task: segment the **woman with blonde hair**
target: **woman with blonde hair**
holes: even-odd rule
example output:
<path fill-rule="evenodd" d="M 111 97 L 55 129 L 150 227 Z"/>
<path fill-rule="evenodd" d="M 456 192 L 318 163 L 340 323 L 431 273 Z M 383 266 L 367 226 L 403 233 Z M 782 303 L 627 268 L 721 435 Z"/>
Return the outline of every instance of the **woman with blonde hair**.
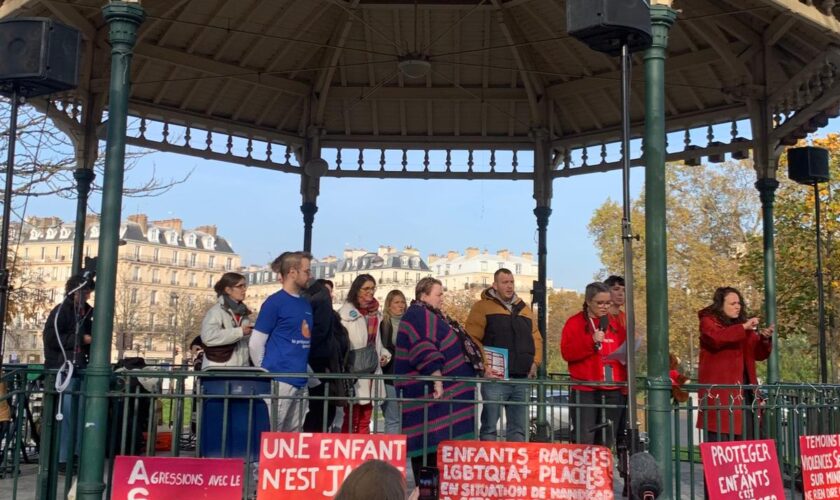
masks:
<path fill-rule="evenodd" d="M 392 353 L 396 353 L 396 339 L 401 319 L 407 308 L 407 302 L 404 293 L 396 289 L 389 292 L 386 297 L 384 306 L 383 317 L 379 330 L 382 344 L 385 349 Z M 387 434 L 399 434 L 401 425 L 400 404 L 394 399 L 398 397 L 394 385 L 394 378 L 385 379 L 385 394 L 387 399 L 383 404 L 383 410 L 385 421 L 385 430 Z M 381 368 L 384 375 L 394 375 L 394 360 L 393 358 Z"/>

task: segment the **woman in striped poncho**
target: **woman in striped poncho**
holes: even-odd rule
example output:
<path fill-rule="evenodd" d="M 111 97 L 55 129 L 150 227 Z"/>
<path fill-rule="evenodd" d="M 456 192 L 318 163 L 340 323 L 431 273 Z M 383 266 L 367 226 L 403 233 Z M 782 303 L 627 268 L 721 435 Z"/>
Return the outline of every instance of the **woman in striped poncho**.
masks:
<path fill-rule="evenodd" d="M 474 415 L 474 404 L 449 402 L 453 400 L 475 401 L 474 385 L 463 381 L 427 382 L 414 380 L 413 376 L 475 377 L 476 373 L 464 356 L 463 345 L 456 332 L 457 325 L 439 310 L 442 300 L 442 285 L 439 280 L 429 277 L 419 281 L 416 287 L 416 299 L 402 317 L 397 337 L 395 373 L 400 375 L 395 384 L 397 394 L 404 398 L 426 400 L 404 402 L 402 412 L 402 432 L 407 435 L 408 442 L 407 449 L 416 478 L 421 465 L 436 466 L 436 453 L 439 442 L 448 440 L 473 439 L 475 430 Z"/>

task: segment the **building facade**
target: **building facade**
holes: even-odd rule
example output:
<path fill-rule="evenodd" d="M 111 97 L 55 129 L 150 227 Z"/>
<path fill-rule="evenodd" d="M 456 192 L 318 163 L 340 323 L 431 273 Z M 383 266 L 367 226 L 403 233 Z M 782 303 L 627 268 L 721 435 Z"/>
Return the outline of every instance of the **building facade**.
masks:
<path fill-rule="evenodd" d="M 516 293 L 526 301 L 530 303 L 530 293 L 538 274 L 538 266 L 530 252 L 526 252 L 516 255 L 505 249 L 490 254 L 486 249 L 482 251 L 475 247 L 468 247 L 463 254 L 451 250 L 445 255 L 431 254 L 428 258 L 428 264 L 435 277 L 443 282 L 445 289 L 449 291 L 473 290 L 477 293 L 492 285 L 494 273 L 501 268 L 509 269 L 514 275 Z M 550 279 L 547 285 L 549 289 L 554 288 Z"/>
<path fill-rule="evenodd" d="M 130 215 L 121 225 L 113 340 L 115 357 L 142 356 L 150 364 L 182 361 L 185 348 L 189 341 L 199 333 L 201 318 L 215 299 L 214 284 L 225 271 L 238 271 L 241 266 L 240 258 L 212 224 L 187 230 L 180 219 L 149 221 L 145 214 Z M 6 358 L 15 357 L 22 362 L 41 362 L 43 358 L 42 335 L 45 320 L 51 308 L 63 299 L 65 282 L 70 277 L 73 252 L 74 224 L 55 217 L 30 217 L 15 228 L 15 240 L 19 235 L 13 281 L 22 293 L 11 297 L 12 321 L 5 347 Z M 85 257 L 95 257 L 98 251 L 99 217 L 91 215 L 86 220 Z"/>

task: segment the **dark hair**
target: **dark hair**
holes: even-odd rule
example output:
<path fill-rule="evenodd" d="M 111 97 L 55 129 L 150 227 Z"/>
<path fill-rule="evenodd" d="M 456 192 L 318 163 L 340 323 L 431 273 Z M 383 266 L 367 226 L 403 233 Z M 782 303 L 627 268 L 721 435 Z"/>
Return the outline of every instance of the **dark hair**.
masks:
<path fill-rule="evenodd" d="M 361 307 L 358 301 L 358 295 L 361 288 L 368 282 L 373 282 L 376 286 L 376 281 L 372 275 L 368 274 L 359 274 L 353 281 L 347 295 L 346 301 L 351 303 L 357 308 Z"/>
<path fill-rule="evenodd" d="M 337 494 L 334 500 L 367 500 L 371 499 L 386 500 L 405 500 L 406 486 L 405 479 L 396 467 L 380 460 L 368 460 L 355 469 L 347 476 Z"/>
<path fill-rule="evenodd" d="M 431 276 L 428 276 L 421 279 L 417 284 L 415 288 L 415 300 L 420 300 L 422 295 L 429 295 L 434 285 L 438 285 L 443 286 L 441 281 Z"/>
<path fill-rule="evenodd" d="M 609 289 L 605 283 L 599 282 L 592 282 L 586 286 L 585 291 L 585 300 L 582 308 L 585 314 L 588 315 L 588 302 L 592 300 L 598 293 L 609 293 Z"/>
<path fill-rule="evenodd" d="M 280 274 L 281 277 L 285 278 L 292 269 L 299 269 L 302 259 L 312 260 L 312 256 L 310 253 L 302 251 L 296 251 L 294 252 L 284 252 L 273 261 L 270 266 L 273 272 Z"/>
<path fill-rule="evenodd" d="M 493 277 L 496 282 L 500 274 L 505 274 L 513 276 L 513 274 L 509 269 L 505 268 L 499 268 L 499 269 L 495 271 Z"/>
<path fill-rule="evenodd" d="M 88 279 L 81 275 L 74 275 L 68 279 L 65 285 L 65 295 L 68 295 L 75 290 L 80 287 L 84 284 L 85 285 L 78 290 L 86 290 L 93 291 L 95 287 L 94 281 L 92 279 Z"/>
<path fill-rule="evenodd" d="M 719 287 L 714 292 L 712 304 L 703 309 L 712 314 L 724 325 L 730 325 L 744 323 L 747 319 L 747 310 L 745 301 L 740 291 L 733 287 Z M 731 293 L 735 293 L 738 297 L 741 307 L 738 318 L 730 318 L 724 314 L 723 309 L 725 298 Z"/>
<path fill-rule="evenodd" d="M 332 280 L 326 279 L 320 278 L 322 279 L 317 279 L 316 282 L 326 287 L 328 287 L 332 290 L 334 290 L 334 284 Z"/>
<path fill-rule="evenodd" d="M 226 294 L 225 289 L 229 287 L 233 287 L 241 281 L 246 281 L 247 284 L 246 278 L 242 275 L 238 273 L 232 272 L 228 272 L 223 274 L 221 278 L 214 284 L 214 289 L 218 296 L 222 296 Z"/>
<path fill-rule="evenodd" d="M 606 286 L 611 288 L 616 285 L 625 286 L 625 281 L 623 277 L 618 275 L 611 275 L 603 282 Z"/>

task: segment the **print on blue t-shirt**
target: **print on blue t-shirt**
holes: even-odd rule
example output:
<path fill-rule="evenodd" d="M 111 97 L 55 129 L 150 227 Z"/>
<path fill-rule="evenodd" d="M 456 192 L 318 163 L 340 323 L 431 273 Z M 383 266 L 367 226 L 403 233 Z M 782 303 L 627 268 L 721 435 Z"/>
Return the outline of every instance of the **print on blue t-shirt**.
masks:
<path fill-rule="evenodd" d="M 310 346 L 313 318 L 310 304 L 305 298 L 293 296 L 283 289 L 267 298 L 261 308 L 254 328 L 258 331 L 269 334 L 261 367 L 273 373 L 306 373 Z M 275 380 L 300 388 L 306 384 L 307 379 L 300 377 L 276 377 Z"/>

